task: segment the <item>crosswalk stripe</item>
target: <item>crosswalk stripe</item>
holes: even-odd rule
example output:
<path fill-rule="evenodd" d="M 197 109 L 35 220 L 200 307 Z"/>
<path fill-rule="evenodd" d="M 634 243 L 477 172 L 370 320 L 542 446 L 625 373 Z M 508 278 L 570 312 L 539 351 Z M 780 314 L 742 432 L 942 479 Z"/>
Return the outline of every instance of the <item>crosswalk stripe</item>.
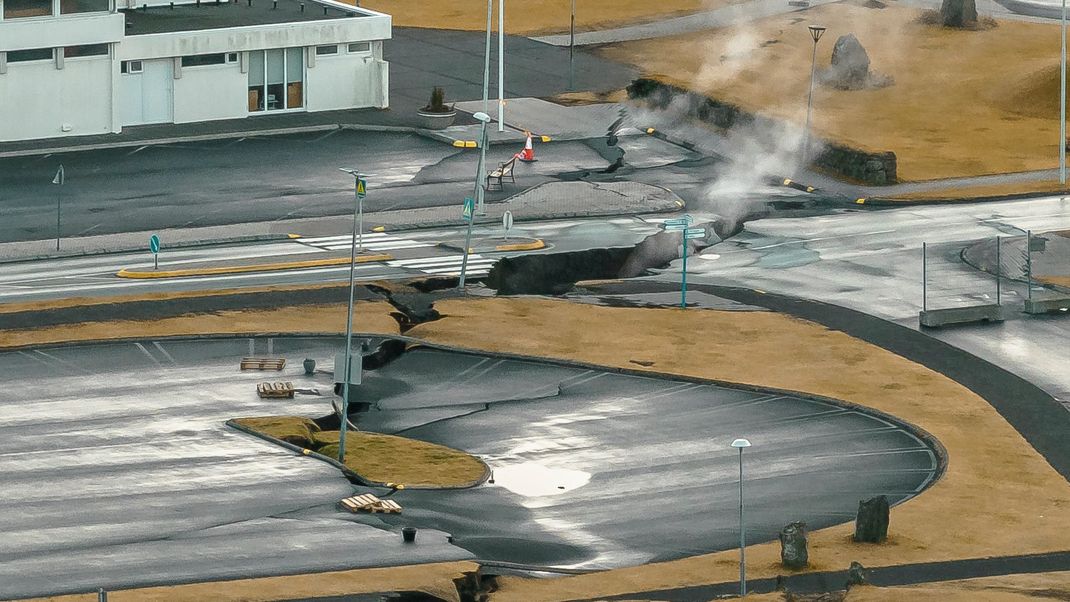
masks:
<path fill-rule="evenodd" d="M 463 259 L 463 255 L 453 255 L 449 256 L 405 259 L 389 261 L 387 264 L 398 267 L 417 267 L 425 265 L 460 263 Z M 469 264 L 476 261 L 485 262 L 492 262 L 496 260 L 485 258 L 477 254 L 469 254 Z"/>
<path fill-rule="evenodd" d="M 413 241 L 383 242 L 369 242 L 365 241 L 362 247 L 378 250 L 393 250 L 415 248 L 427 248 L 435 246 L 428 243 L 421 243 Z M 324 245 L 321 247 L 330 250 L 348 250 L 353 246 L 348 243 L 343 245 Z"/>
<path fill-rule="evenodd" d="M 459 266 L 450 266 L 452 267 L 432 268 L 421 268 L 421 271 L 431 274 L 459 274 L 461 270 Z M 467 271 L 468 274 L 477 273 L 489 273 L 489 266 L 473 266 L 469 265 Z"/>

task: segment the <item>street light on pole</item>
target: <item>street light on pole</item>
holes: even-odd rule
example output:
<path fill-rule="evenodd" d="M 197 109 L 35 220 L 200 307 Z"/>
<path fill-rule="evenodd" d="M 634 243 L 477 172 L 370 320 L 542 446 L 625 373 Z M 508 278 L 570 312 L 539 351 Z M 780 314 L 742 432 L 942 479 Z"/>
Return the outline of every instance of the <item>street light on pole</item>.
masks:
<path fill-rule="evenodd" d="M 1060 103 L 1060 179 L 1061 189 L 1065 189 L 1066 185 L 1066 76 L 1067 67 L 1066 63 L 1067 41 L 1067 5 L 1066 0 L 1062 0 L 1061 27 L 1061 36 Z"/>
<path fill-rule="evenodd" d="M 810 25 L 809 30 L 814 43 L 812 57 L 812 65 L 806 119 L 806 123 L 804 131 L 804 138 L 802 150 L 803 158 L 803 163 L 802 167 L 805 167 L 809 158 L 809 145 L 813 96 L 816 68 L 816 50 L 818 42 L 826 30 L 825 27 Z"/>
<path fill-rule="evenodd" d="M 488 100 L 489 96 L 489 78 L 491 54 L 492 21 L 493 7 L 493 0 L 487 0 L 487 13 L 484 68 L 483 79 L 483 91 L 482 95 L 483 107 L 483 113 L 489 112 Z"/>
<path fill-rule="evenodd" d="M 485 214 L 484 207 L 484 194 L 483 182 L 486 177 L 484 173 L 487 141 L 487 124 L 491 121 L 491 117 L 485 112 L 477 112 L 472 116 L 481 122 L 480 153 L 477 169 L 474 190 L 475 201 L 478 205 L 479 209 L 472 212 L 480 215 Z M 470 214 L 466 217 L 468 221 L 458 288 L 463 291 L 465 284 L 467 266 L 471 241 L 472 227 L 474 216 Z"/>
<path fill-rule="evenodd" d="M 745 552 L 745 533 L 743 485 L 743 452 L 744 448 L 750 447 L 751 443 L 746 438 L 738 438 L 731 443 L 731 447 L 739 449 L 739 516 L 740 538 L 740 596 L 746 596 Z"/>
<path fill-rule="evenodd" d="M 569 88 L 571 91 L 574 87 L 574 58 L 575 36 L 575 0 L 571 0 L 570 31 L 569 54 Z"/>
<path fill-rule="evenodd" d="M 355 188 L 353 222 L 351 245 L 351 261 L 349 279 L 349 291 L 346 330 L 346 341 L 344 359 L 342 394 L 342 407 L 339 434 L 339 444 L 338 461 L 344 464 L 345 456 L 350 386 L 352 379 L 352 333 L 355 281 L 355 268 L 357 248 L 358 224 L 358 212 L 362 221 L 362 202 L 364 195 L 365 180 L 357 170 L 344 168 L 338 168 L 342 171 L 351 175 L 355 178 Z"/>
<path fill-rule="evenodd" d="M 60 251 L 61 223 L 61 206 L 63 186 L 65 183 L 65 171 L 63 165 L 61 164 L 58 169 L 52 183 L 59 186 L 57 193 L 57 206 L 56 229 L 56 250 Z"/>
<path fill-rule="evenodd" d="M 504 11 L 505 5 L 504 0 L 499 0 L 498 11 L 498 26 L 499 40 L 498 57 L 499 61 L 498 70 L 498 132 L 504 132 L 504 112 L 505 108 L 504 93 L 504 47 L 505 43 L 504 30 Z"/>

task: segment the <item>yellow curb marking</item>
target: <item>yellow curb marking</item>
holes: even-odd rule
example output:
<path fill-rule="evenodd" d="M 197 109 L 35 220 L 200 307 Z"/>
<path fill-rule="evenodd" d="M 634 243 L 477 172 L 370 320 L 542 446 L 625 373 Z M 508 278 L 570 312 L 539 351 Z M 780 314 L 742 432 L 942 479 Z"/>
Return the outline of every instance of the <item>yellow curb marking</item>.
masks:
<path fill-rule="evenodd" d="M 860 198 L 855 201 L 856 204 L 864 204 L 866 200 L 865 198 Z"/>
<path fill-rule="evenodd" d="M 385 226 L 377 226 L 372 228 L 373 233 L 374 232 L 383 232 L 386 230 Z"/>
<path fill-rule="evenodd" d="M 546 246 L 543 240 L 537 238 L 535 241 L 527 243 L 505 244 L 496 246 L 495 251 L 517 251 L 536 250 L 544 248 Z"/>
<path fill-rule="evenodd" d="M 551 142 L 551 137 L 549 136 L 543 135 L 539 138 L 541 138 L 541 142 L 546 143 Z"/>
<path fill-rule="evenodd" d="M 806 191 L 806 192 L 810 193 L 814 192 L 815 189 L 811 186 L 807 186 Z"/>
<path fill-rule="evenodd" d="M 302 237 L 300 236 L 302 235 L 290 233 L 292 234 L 287 234 L 287 237 L 291 239 L 297 239 Z"/>
<path fill-rule="evenodd" d="M 477 142 L 473 140 L 456 140 L 451 144 L 455 147 L 462 148 L 477 148 Z"/>
<path fill-rule="evenodd" d="M 647 134 L 652 134 L 656 131 L 655 128 L 651 127 L 648 127 L 646 131 Z"/>
<path fill-rule="evenodd" d="M 685 206 L 684 202 L 680 200 L 675 200 L 677 201 L 674 201 L 677 206 L 681 208 Z"/>
<path fill-rule="evenodd" d="M 154 271 L 142 271 L 123 269 L 116 273 L 116 277 L 134 279 L 173 278 L 212 275 L 289 270 L 340 265 L 346 265 L 350 263 L 350 258 L 340 257 L 336 258 L 239 266 L 229 266 L 210 268 L 200 268 Z M 359 256 L 355 259 L 357 263 L 388 261 L 395 258 L 391 255 L 387 254 Z"/>
<path fill-rule="evenodd" d="M 792 180 L 790 179 L 785 178 L 783 181 L 783 185 L 785 186 L 789 186 L 792 182 Z"/>

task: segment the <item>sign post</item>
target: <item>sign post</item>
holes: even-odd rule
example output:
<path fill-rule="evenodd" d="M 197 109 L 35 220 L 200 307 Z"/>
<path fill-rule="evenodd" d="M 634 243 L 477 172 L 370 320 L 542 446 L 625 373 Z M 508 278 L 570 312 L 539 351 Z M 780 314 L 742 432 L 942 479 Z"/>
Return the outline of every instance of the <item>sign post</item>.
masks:
<path fill-rule="evenodd" d="M 692 228 L 690 227 L 693 222 L 693 217 L 686 213 L 683 217 L 667 220 L 664 222 L 663 226 L 666 231 L 680 231 L 682 235 L 682 269 L 681 292 L 681 308 L 686 308 L 686 285 L 688 241 L 705 237 L 706 233 L 705 229 L 701 228 Z"/>
<path fill-rule="evenodd" d="M 150 235 L 149 243 L 149 247 L 150 251 L 154 256 L 154 270 L 158 270 L 158 256 L 160 249 L 160 239 L 157 234 Z"/>
<path fill-rule="evenodd" d="M 466 272 L 469 255 L 471 240 L 473 217 L 475 209 L 475 200 L 471 197 L 465 197 L 464 204 L 462 210 L 462 217 L 467 223 L 467 227 L 463 253 L 461 271 L 459 279 L 459 289 L 463 290 L 465 285 Z"/>
<path fill-rule="evenodd" d="M 358 175 L 356 178 L 356 194 L 358 201 L 359 224 L 358 237 L 358 252 L 363 252 L 363 246 L 362 242 L 363 232 L 363 201 L 366 196 L 366 190 L 367 182 L 364 177 Z"/>
<path fill-rule="evenodd" d="M 65 171 L 63 165 L 61 164 L 58 169 L 52 183 L 59 186 L 57 194 L 56 244 L 56 250 L 60 251 L 61 225 L 61 210 L 63 186 L 65 183 Z"/>
<path fill-rule="evenodd" d="M 503 215 L 503 225 L 505 232 L 505 239 L 508 240 L 509 232 L 511 230 L 513 223 L 513 217 L 510 211 L 506 210 Z"/>

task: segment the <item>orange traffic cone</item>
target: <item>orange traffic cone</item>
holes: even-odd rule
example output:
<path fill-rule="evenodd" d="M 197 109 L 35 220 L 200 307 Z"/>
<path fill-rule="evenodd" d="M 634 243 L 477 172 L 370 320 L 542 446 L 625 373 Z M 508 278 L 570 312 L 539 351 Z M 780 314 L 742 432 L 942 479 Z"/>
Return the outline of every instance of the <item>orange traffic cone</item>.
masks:
<path fill-rule="evenodd" d="M 535 162 L 536 160 L 533 149 L 532 140 L 532 135 L 530 132 L 526 132 L 526 140 L 524 149 L 518 154 L 519 160 L 523 162 Z"/>

